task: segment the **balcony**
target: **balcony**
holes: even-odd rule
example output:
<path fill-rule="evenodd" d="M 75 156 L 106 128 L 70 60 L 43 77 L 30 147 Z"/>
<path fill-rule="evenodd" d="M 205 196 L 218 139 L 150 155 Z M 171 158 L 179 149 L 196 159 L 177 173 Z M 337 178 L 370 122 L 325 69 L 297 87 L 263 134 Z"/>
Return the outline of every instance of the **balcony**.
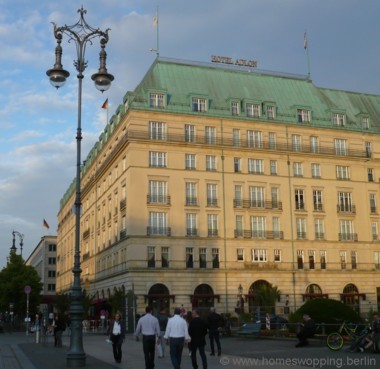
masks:
<path fill-rule="evenodd" d="M 148 194 L 147 197 L 147 203 L 150 204 L 155 204 L 170 205 L 171 203 L 171 197 L 167 195 L 152 195 Z"/>
<path fill-rule="evenodd" d="M 171 236 L 171 228 L 169 227 L 149 227 L 148 225 L 147 230 L 147 236 Z"/>
<path fill-rule="evenodd" d="M 358 238 L 357 233 L 339 233 L 339 241 L 344 241 L 357 242 L 358 240 Z"/>
<path fill-rule="evenodd" d="M 277 210 L 282 210 L 282 202 L 280 201 L 269 201 L 260 200 L 240 199 L 234 199 L 233 202 L 233 207 L 236 208 L 260 209 L 262 209 L 271 210 L 269 209 Z"/>
<path fill-rule="evenodd" d="M 337 207 L 337 211 L 338 213 L 355 214 L 356 212 L 356 206 L 352 204 L 338 204 Z"/>
<path fill-rule="evenodd" d="M 208 237 L 218 237 L 218 230 L 216 229 L 208 229 Z"/>
<path fill-rule="evenodd" d="M 234 233 L 234 237 L 237 238 L 245 238 L 250 239 L 248 238 L 261 239 L 282 239 L 284 238 L 283 233 L 283 231 L 263 231 L 243 230 L 235 230 Z"/>
<path fill-rule="evenodd" d="M 120 230 L 119 236 L 120 240 L 123 240 L 127 238 L 127 230 L 125 229 L 121 229 L 123 230 Z"/>
<path fill-rule="evenodd" d="M 189 237 L 197 237 L 198 235 L 198 229 L 196 228 L 187 228 L 186 231 L 186 236 Z"/>
<path fill-rule="evenodd" d="M 198 206 L 198 202 L 197 197 L 186 197 L 186 206 Z"/>
<path fill-rule="evenodd" d="M 122 199 L 120 202 L 120 211 L 124 211 L 126 208 L 126 199 Z"/>
<path fill-rule="evenodd" d="M 87 229 L 87 230 L 83 232 L 82 236 L 83 240 L 84 240 L 89 237 L 90 233 L 90 229 Z"/>
<path fill-rule="evenodd" d="M 214 198 L 207 198 L 207 206 L 210 207 L 217 207 L 218 205 L 218 200 Z"/>

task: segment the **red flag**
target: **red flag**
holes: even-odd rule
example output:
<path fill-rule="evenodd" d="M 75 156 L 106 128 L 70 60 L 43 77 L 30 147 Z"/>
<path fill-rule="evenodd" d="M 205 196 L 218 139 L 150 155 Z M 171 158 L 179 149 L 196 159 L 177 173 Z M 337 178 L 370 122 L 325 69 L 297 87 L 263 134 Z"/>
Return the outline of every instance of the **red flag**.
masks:
<path fill-rule="evenodd" d="M 48 229 L 50 228 L 48 224 L 44 218 L 43 220 L 43 226 Z"/>
<path fill-rule="evenodd" d="M 108 97 L 103 104 L 102 107 L 102 109 L 108 109 Z"/>

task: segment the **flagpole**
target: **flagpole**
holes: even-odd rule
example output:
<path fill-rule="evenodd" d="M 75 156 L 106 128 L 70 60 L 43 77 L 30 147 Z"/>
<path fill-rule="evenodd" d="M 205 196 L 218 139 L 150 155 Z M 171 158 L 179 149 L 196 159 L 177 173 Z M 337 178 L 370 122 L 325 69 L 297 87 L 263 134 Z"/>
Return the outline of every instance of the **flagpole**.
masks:
<path fill-rule="evenodd" d="M 156 50 L 156 54 L 158 58 L 159 55 L 159 7 L 157 4 L 157 33 Z"/>
<path fill-rule="evenodd" d="M 310 62 L 309 47 L 309 46 L 307 38 L 307 33 L 305 30 L 304 37 L 304 48 L 306 52 L 307 60 L 308 78 L 309 81 L 311 78 Z"/>

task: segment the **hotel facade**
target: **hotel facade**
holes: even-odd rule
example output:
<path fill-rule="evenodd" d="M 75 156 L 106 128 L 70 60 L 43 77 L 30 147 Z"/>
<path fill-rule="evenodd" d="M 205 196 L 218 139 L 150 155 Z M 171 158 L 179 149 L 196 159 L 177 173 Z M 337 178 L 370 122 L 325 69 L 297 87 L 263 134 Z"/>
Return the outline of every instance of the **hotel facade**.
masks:
<path fill-rule="evenodd" d="M 132 291 L 137 298 L 137 311 L 141 313 L 148 302 L 156 306 L 215 307 L 221 312 L 234 312 L 238 300 L 243 297 L 245 312 L 256 309 L 255 289 L 267 284 L 277 287 L 280 292 L 275 311 L 279 314 L 293 311 L 310 298 L 329 297 L 350 305 L 362 313 L 379 310 L 380 298 L 379 178 L 380 174 L 380 96 L 316 87 L 308 77 L 265 72 L 253 68 L 176 60 L 159 57 L 154 62 L 136 89 L 127 93 L 86 159 L 81 172 L 82 209 L 80 224 L 81 282 L 95 303 L 104 303 L 117 291 Z M 68 293 L 73 281 L 72 271 L 75 241 L 75 216 L 72 211 L 75 198 L 75 182 L 62 197 L 58 219 L 57 271 L 57 292 Z"/>

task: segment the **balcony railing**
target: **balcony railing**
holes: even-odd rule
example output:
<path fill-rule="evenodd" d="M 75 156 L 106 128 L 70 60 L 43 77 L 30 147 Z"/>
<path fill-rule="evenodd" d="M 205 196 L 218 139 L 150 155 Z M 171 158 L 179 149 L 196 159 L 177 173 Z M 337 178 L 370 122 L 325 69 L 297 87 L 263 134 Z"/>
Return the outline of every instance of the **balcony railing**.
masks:
<path fill-rule="evenodd" d="M 208 237 L 218 237 L 218 230 L 216 229 L 208 229 Z"/>
<path fill-rule="evenodd" d="M 234 198 L 233 203 L 234 208 L 242 208 L 269 209 L 282 210 L 282 202 L 280 201 L 269 201 L 259 200 L 239 199 L 235 199 Z"/>
<path fill-rule="evenodd" d="M 126 209 L 126 199 L 122 199 L 120 202 L 120 211 L 122 211 Z"/>
<path fill-rule="evenodd" d="M 90 233 L 90 229 L 88 229 L 84 231 L 82 236 L 83 240 L 89 237 Z"/>
<path fill-rule="evenodd" d="M 358 240 L 358 238 L 357 233 L 339 233 L 339 241 L 346 241 L 357 242 Z"/>
<path fill-rule="evenodd" d="M 149 195 L 148 193 L 147 198 L 147 203 L 150 204 L 159 204 L 170 205 L 171 203 L 171 199 L 169 195 Z"/>
<path fill-rule="evenodd" d="M 198 201 L 197 197 L 186 197 L 186 206 L 198 206 Z"/>
<path fill-rule="evenodd" d="M 198 229 L 196 228 L 187 228 L 186 231 L 186 236 L 189 237 L 194 237 L 198 236 Z"/>
<path fill-rule="evenodd" d="M 147 235 L 150 236 L 171 236 L 171 228 L 169 227 L 149 227 L 148 225 L 147 230 Z"/>
<path fill-rule="evenodd" d="M 348 205 L 342 204 L 338 204 L 337 207 L 337 212 L 340 213 L 344 213 L 355 214 L 356 212 L 356 206 L 352 204 Z"/>
<path fill-rule="evenodd" d="M 121 231 L 120 229 L 119 237 L 120 235 L 120 240 L 126 239 L 127 237 L 127 231 L 126 229 L 122 229 Z"/>
<path fill-rule="evenodd" d="M 283 231 L 263 231 L 243 230 L 235 230 L 234 233 L 235 238 L 245 238 L 266 239 L 282 239 L 284 238 L 283 233 Z"/>

